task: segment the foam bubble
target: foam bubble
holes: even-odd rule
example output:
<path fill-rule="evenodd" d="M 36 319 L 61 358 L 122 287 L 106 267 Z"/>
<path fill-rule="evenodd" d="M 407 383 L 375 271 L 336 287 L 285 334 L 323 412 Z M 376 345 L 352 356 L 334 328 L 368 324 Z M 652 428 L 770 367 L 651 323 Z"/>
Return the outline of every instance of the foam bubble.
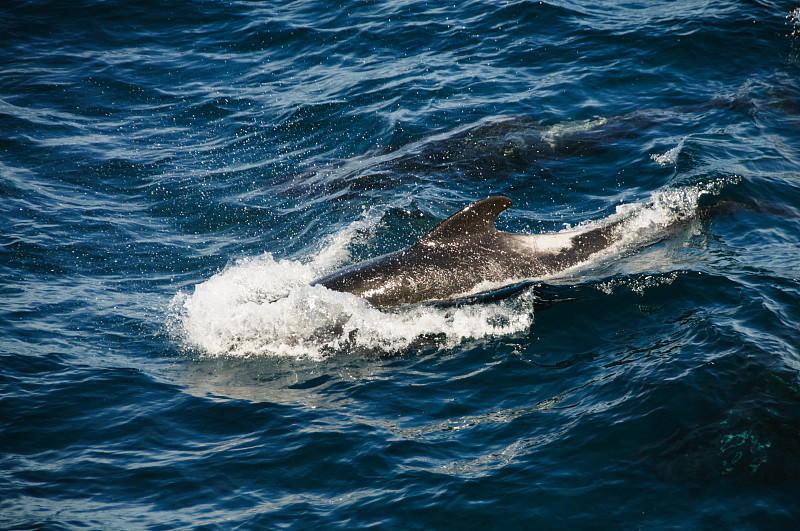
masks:
<path fill-rule="evenodd" d="M 596 118 L 590 119 L 559 123 L 551 126 L 543 130 L 541 134 L 542 140 L 548 144 L 551 148 L 555 149 L 559 143 L 563 138 L 594 130 L 609 123 L 608 118 Z"/>
<path fill-rule="evenodd" d="M 719 195 L 724 187 L 740 182 L 741 178 L 735 175 L 725 176 L 703 183 L 692 186 L 674 187 L 667 187 L 653 192 L 645 202 L 618 206 L 616 215 L 626 217 L 623 227 L 626 235 L 621 239 L 626 245 L 635 244 L 641 245 L 649 243 L 653 236 L 661 236 L 665 228 L 688 219 L 696 215 L 702 197 Z"/>
<path fill-rule="evenodd" d="M 677 161 L 677 158 L 681 151 L 684 143 L 683 139 L 679 144 L 666 152 L 662 154 L 651 154 L 650 158 L 661 166 L 675 165 Z"/>
<path fill-rule="evenodd" d="M 595 287 L 607 295 L 611 295 L 617 288 L 623 287 L 640 296 L 644 294 L 648 289 L 655 287 L 672 284 L 679 276 L 675 271 L 668 274 L 645 275 L 641 277 L 618 279 L 610 279 L 600 283 Z"/>
<path fill-rule="evenodd" d="M 792 30 L 791 37 L 797 37 L 800 33 L 800 8 L 795 8 L 786 15 L 786 19 L 792 24 Z"/>

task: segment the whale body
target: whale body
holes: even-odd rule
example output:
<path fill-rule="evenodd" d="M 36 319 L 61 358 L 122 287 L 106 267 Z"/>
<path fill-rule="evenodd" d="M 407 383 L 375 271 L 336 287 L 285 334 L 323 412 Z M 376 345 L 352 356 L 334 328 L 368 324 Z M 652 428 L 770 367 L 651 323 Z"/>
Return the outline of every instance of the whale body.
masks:
<path fill-rule="evenodd" d="M 447 301 L 480 291 L 482 286 L 498 288 L 555 274 L 580 263 L 619 240 L 619 220 L 599 227 L 544 234 L 519 234 L 497 230 L 495 223 L 497 216 L 513 204 L 507 197 L 496 196 L 477 201 L 442 221 L 409 248 L 352 265 L 319 279 L 313 283 L 337 291 L 355 294 L 377 307 L 390 307 L 429 301 Z"/>

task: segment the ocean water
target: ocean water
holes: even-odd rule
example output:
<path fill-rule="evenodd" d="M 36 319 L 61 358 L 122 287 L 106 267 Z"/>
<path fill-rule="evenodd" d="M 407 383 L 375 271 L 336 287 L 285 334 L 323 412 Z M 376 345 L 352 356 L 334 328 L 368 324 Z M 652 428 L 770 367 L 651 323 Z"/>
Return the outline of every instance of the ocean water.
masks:
<path fill-rule="evenodd" d="M 331 2 L 201 1 L 151 2 L 10 0 L 0 7 L 0 521 L 2 529 L 496 529 L 796 529 L 800 518 L 800 6 L 797 1 L 662 1 Z M 505 195 L 515 204 L 497 220 L 501 230 L 540 234 L 628 218 L 624 241 L 571 270 L 452 302 L 378 310 L 357 297 L 309 284 L 340 267 L 411 245 L 446 216 L 489 195 Z"/>

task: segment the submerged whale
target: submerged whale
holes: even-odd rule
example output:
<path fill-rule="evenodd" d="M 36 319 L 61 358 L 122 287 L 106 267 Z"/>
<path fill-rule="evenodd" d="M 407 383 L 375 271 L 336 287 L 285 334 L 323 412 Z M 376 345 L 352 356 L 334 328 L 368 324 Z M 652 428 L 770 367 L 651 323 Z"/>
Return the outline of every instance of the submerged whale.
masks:
<path fill-rule="evenodd" d="M 460 182 L 499 180 L 512 173 L 524 172 L 531 178 L 544 178 L 564 160 L 579 156 L 588 156 L 607 152 L 621 139 L 634 138 L 652 127 L 699 119 L 703 113 L 718 109 L 727 109 L 739 112 L 751 112 L 753 101 L 745 95 L 730 97 L 721 96 L 700 104 L 660 109 L 642 109 L 621 115 L 549 123 L 527 114 L 511 114 L 491 116 L 452 129 L 442 130 L 405 144 L 379 147 L 357 156 L 297 170 L 279 177 L 280 191 L 295 200 L 314 197 L 322 191 L 340 198 L 357 198 L 363 189 L 393 189 L 411 179 L 427 180 L 431 175 Z"/>
<path fill-rule="evenodd" d="M 581 263 L 620 239 L 619 220 L 598 227 L 543 234 L 523 234 L 498 231 L 495 225 L 496 217 L 513 204 L 507 197 L 496 196 L 477 201 L 439 223 L 411 247 L 350 266 L 319 279 L 313 283 L 336 291 L 353 293 L 377 307 L 390 307 L 429 301 L 445 301 L 482 291 L 483 287 L 495 289 L 520 282 L 554 274 Z"/>

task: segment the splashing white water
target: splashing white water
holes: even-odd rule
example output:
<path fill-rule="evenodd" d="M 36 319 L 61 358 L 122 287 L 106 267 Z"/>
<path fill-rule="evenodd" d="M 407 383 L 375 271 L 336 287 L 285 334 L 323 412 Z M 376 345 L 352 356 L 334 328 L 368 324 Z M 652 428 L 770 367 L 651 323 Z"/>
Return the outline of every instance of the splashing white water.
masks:
<path fill-rule="evenodd" d="M 789 12 L 786 16 L 787 21 L 792 24 L 792 30 L 791 37 L 797 37 L 800 33 L 800 8 L 795 8 Z"/>
<path fill-rule="evenodd" d="M 370 210 L 360 219 L 330 238 L 320 250 L 306 261 L 275 260 L 271 254 L 236 261 L 206 281 L 197 285 L 192 293 L 180 292 L 171 301 L 170 313 L 173 331 L 184 344 L 207 354 L 238 356 L 261 355 L 319 358 L 345 351 L 384 354 L 398 353 L 414 347 L 451 348 L 466 340 L 489 338 L 525 332 L 533 323 L 534 296 L 531 288 L 499 301 L 448 306 L 420 304 L 387 311 L 379 310 L 354 295 L 332 291 L 320 286 L 309 286 L 311 282 L 346 259 L 348 245 L 356 234 L 376 225 L 380 216 Z M 576 269 L 611 259 L 628 250 L 637 248 L 663 235 L 666 228 L 694 214 L 701 194 L 716 192 L 725 183 L 715 182 L 704 187 L 668 188 L 654 193 L 648 201 L 621 206 L 608 218 L 586 223 L 587 228 L 621 220 L 619 242 L 606 251 L 592 256 L 588 262 L 565 273 L 573 277 Z"/>
<path fill-rule="evenodd" d="M 683 148 L 684 140 L 681 140 L 678 145 L 674 147 L 666 152 L 662 154 L 651 154 L 650 158 L 661 166 L 675 165 L 677 161 L 677 158 Z"/>
<path fill-rule="evenodd" d="M 569 122 L 565 122 L 554 125 L 547 128 L 542 131 L 541 136 L 542 140 L 548 144 L 551 148 L 555 149 L 558 144 L 563 138 L 572 136 L 583 132 L 592 131 L 605 125 L 610 121 L 606 118 L 595 118 L 593 119 L 581 120 Z"/>

